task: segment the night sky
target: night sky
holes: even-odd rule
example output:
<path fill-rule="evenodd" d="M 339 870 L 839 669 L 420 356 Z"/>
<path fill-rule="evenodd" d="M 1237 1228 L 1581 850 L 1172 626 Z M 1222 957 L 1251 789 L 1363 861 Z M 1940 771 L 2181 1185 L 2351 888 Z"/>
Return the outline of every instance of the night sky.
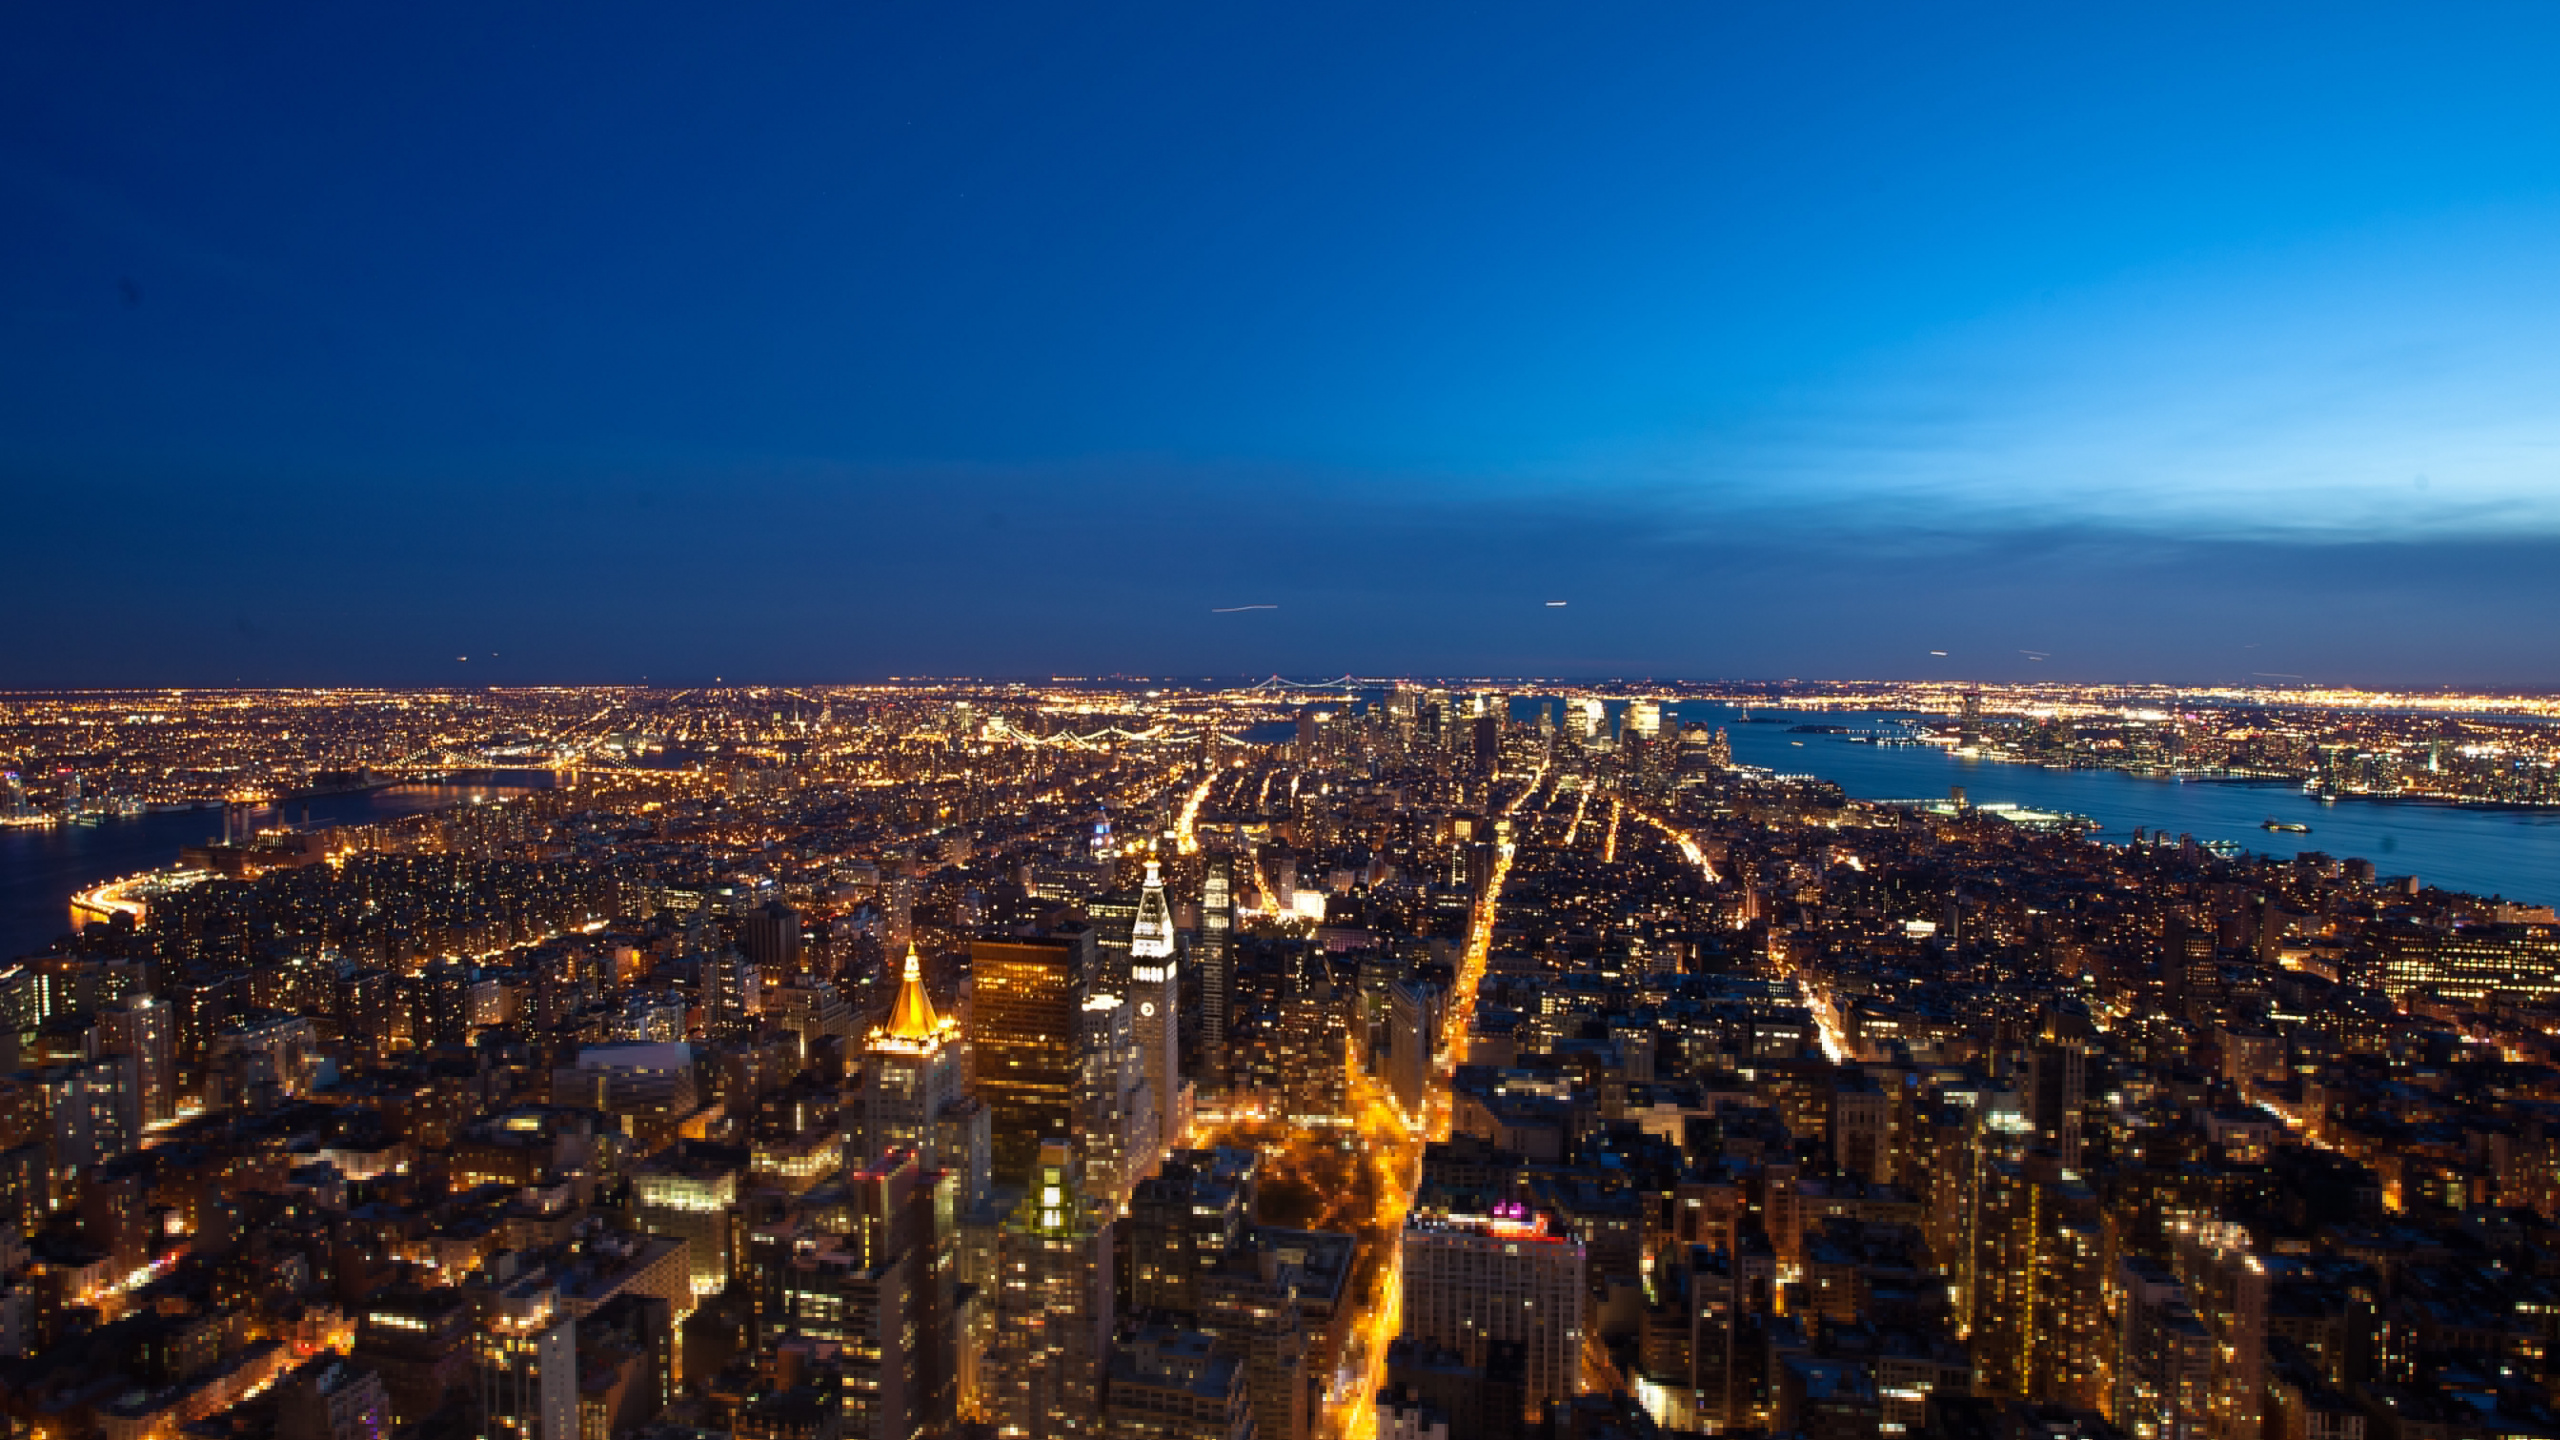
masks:
<path fill-rule="evenodd" d="M 0 22 L 0 685 L 838 681 L 915 674 L 1855 676 L 2560 685 L 2560 9 L 2547 5 L 1167 5 L 14 5 Z"/>

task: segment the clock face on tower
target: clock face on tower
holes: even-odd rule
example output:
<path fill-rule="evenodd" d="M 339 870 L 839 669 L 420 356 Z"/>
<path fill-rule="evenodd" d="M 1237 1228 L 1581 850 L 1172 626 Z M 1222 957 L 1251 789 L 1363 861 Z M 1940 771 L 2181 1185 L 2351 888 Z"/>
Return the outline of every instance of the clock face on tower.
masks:
<path fill-rule="evenodd" d="M 1152 1001 L 1140 1002 L 1139 1012 L 1142 1017 L 1152 1017 L 1156 1012 L 1156 1007 Z"/>

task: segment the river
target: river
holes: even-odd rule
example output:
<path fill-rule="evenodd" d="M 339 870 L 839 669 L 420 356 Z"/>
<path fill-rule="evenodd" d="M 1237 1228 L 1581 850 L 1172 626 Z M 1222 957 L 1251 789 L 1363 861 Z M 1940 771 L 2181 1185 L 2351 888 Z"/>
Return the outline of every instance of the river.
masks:
<path fill-rule="evenodd" d="M 105 819 L 95 826 L 0 827 L 0 959 L 39 952 L 69 929 L 68 900 L 73 893 L 104 881 L 176 863 L 180 847 L 221 839 L 224 816 L 216 808 Z M 299 799 L 249 812 L 254 825 L 315 828 L 370 823 L 521 791 L 521 786 L 417 784 Z"/>
<path fill-rule="evenodd" d="M 2290 784 L 2177 780 L 2106 770 L 2061 770 L 2020 763 L 1960 757 L 1939 748 L 1865 745 L 1840 736 L 1787 733 L 1796 723 L 1871 728 L 1897 717 L 1890 714 L 1756 710 L 1776 723 L 1738 723 L 1740 712 L 1725 706 L 1692 705 L 1665 710 L 1665 728 L 1681 721 L 1726 725 L 1738 762 L 1834 781 L 1853 799 L 1945 798 L 1956 785 L 1975 803 L 2003 802 L 2088 816 L 2103 827 L 2097 838 L 2122 844 L 2136 827 L 2235 843 L 2250 851 L 2285 856 L 2305 851 L 2371 859 L 2383 875 L 2416 875 L 2425 883 L 2534 904 L 2560 903 L 2560 810 L 2507 810 L 2416 802 L 2345 799 L 2325 805 Z M 2269 818 L 2310 825 L 2309 833 L 2268 832 L 2261 823 Z"/>

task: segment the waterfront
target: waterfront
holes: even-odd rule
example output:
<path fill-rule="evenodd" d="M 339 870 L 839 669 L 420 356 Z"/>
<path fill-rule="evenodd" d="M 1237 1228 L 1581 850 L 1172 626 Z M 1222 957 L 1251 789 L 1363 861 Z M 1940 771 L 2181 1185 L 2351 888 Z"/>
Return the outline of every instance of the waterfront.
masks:
<path fill-rule="evenodd" d="M 2060 770 L 2029 764 L 1963 757 L 1933 746 L 1873 746 L 1835 735 L 1789 733 L 1798 723 L 1870 728 L 1901 717 L 1886 713 L 1755 711 L 1761 723 L 1738 723 L 1742 712 L 1725 706 L 1689 705 L 1665 713 L 1666 728 L 1676 720 L 1727 726 L 1738 762 L 1830 780 L 1855 799 L 1935 799 L 1962 785 L 1974 803 L 2006 802 L 2088 816 L 2102 826 L 2097 839 L 2123 844 L 2137 827 L 2236 843 L 2248 851 L 2287 856 L 2304 851 L 2371 859 L 2384 875 L 2414 874 L 2426 883 L 2537 904 L 2560 903 L 2560 810 L 2522 810 L 2356 799 L 2324 804 L 2289 784 L 2180 780 L 2099 769 Z M 2309 825 L 2308 833 L 2273 832 L 2261 827 L 2266 819 Z M 1944 727 L 1947 717 L 1921 717 Z"/>
<path fill-rule="evenodd" d="M 71 894 L 101 882 L 175 863 L 181 847 L 221 839 L 224 815 L 219 807 L 108 818 L 94 825 L 0 828 L 0 959 L 37 953 L 69 929 L 68 906 Z M 250 823 L 267 828 L 289 823 L 297 829 L 371 823 L 510 793 L 522 787 L 487 785 L 418 784 L 318 796 L 248 809 Z"/>

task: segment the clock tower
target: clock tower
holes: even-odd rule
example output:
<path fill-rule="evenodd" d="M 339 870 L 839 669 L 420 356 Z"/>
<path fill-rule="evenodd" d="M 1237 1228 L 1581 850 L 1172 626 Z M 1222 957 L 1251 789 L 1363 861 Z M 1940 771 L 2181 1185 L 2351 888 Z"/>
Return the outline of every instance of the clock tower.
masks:
<path fill-rule="evenodd" d="M 1146 1081 L 1154 1091 L 1161 1124 L 1157 1153 L 1179 1142 L 1182 1115 L 1178 1015 L 1180 989 L 1174 930 L 1157 862 L 1150 859 L 1131 935 L 1129 992 Z"/>

